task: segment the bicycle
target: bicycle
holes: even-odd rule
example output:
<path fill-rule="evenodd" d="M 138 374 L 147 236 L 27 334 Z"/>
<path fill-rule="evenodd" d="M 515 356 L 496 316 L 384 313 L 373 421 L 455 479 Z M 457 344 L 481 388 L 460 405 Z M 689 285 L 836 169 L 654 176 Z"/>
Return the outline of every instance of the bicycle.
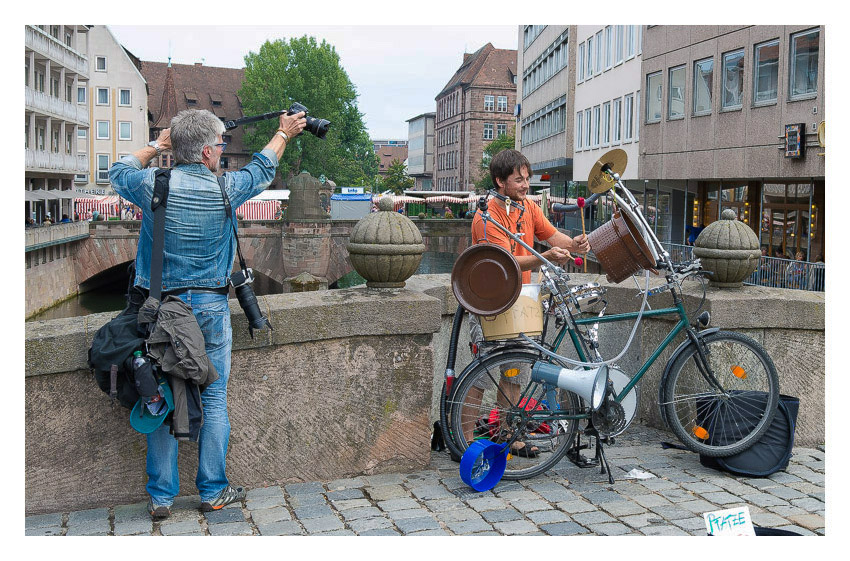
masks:
<path fill-rule="evenodd" d="M 522 479 L 544 473 L 566 456 L 581 466 L 599 465 L 614 483 L 602 447 L 627 429 L 637 412 L 637 384 L 657 359 L 681 332 L 687 336 L 667 361 L 659 386 L 659 405 L 663 421 L 689 450 L 708 456 L 724 458 L 749 448 L 767 431 L 776 411 L 780 392 L 777 372 L 769 355 L 757 342 L 742 334 L 707 327 L 711 318 L 706 310 L 692 323 L 684 306 L 682 282 L 691 278 L 704 279 L 699 259 L 674 264 L 649 227 L 635 199 L 612 170 L 603 168 L 614 184 L 611 190 L 615 205 L 631 215 L 640 235 L 649 240 L 656 267 L 664 272 L 666 283 L 653 289 L 644 288 L 641 311 L 606 315 L 605 289 L 595 283 L 569 288 L 567 272 L 550 262 L 496 222 L 492 222 L 542 260 L 541 275 L 549 296 L 543 303 L 545 323 L 539 341 L 522 334 L 514 340 L 486 342 L 459 376 L 454 376 L 455 349 L 464 309 L 460 305 L 454 321 L 440 410 L 442 437 L 454 459 L 463 458 L 468 447 L 475 445 L 471 478 L 479 481 L 488 476 L 493 450 L 484 453 L 485 443 L 498 443 L 498 453 L 506 455 L 504 479 Z M 633 320 L 635 324 L 621 356 L 625 353 L 642 318 L 663 316 L 678 318 L 677 323 L 634 375 L 629 376 L 613 364 L 619 357 L 605 361 L 599 351 L 598 325 Z M 647 297 L 670 290 L 673 306 L 645 311 Z M 581 456 L 580 435 L 596 439 L 596 457 L 592 460 Z M 555 353 L 568 335 L 579 360 Z M 552 342 L 546 343 L 546 329 L 552 316 L 558 329 Z M 478 204 L 483 219 L 489 220 L 486 195 Z M 506 374 L 521 380 L 511 388 L 500 382 Z M 598 397 L 600 378 L 604 394 Z"/>

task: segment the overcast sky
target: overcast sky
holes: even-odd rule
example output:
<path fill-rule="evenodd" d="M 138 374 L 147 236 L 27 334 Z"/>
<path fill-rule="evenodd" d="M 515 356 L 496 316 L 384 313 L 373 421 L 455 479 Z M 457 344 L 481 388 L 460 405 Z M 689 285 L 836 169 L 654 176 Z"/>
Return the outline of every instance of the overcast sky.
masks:
<path fill-rule="evenodd" d="M 190 64 L 203 61 L 206 66 L 244 68 L 244 56 L 249 52 L 257 52 L 264 41 L 309 35 L 328 42 L 335 47 L 342 65 L 357 88 L 359 107 L 371 138 L 406 139 L 408 130 L 406 120 L 426 112 L 435 112 L 435 98 L 460 65 L 464 52 L 474 52 L 489 41 L 496 48 L 517 49 L 518 26 L 514 25 L 492 26 L 366 26 L 151 26 L 107 25 L 118 41 L 142 61 L 167 62 L 170 51 L 173 63 Z"/>

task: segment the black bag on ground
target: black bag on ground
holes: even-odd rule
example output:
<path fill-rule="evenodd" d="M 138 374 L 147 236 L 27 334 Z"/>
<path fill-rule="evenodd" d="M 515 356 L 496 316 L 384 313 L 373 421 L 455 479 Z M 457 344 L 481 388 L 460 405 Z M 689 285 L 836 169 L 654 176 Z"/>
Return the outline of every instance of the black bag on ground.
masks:
<path fill-rule="evenodd" d="M 146 334 L 138 326 L 138 310 L 145 296 L 132 285 L 135 277 L 134 265 L 130 265 L 130 285 L 127 296 L 127 307 L 117 316 L 98 330 L 95 334 L 88 352 L 88 363 L 94 372 L 95 379 L 100 389 L 113 399 L 117 399 L 122 406 L 131 410 L 140 397 L 135 386 L 132 365 L 133 352 L 144 351 Z"/>
<path fill-rule="evenodd" d="M 799 398 L 780 394 L 777 412 L 768 429 L 756 443 L 749 448 L 737 454 L 726 457 L 710 457 L 700 454 L 700 463 L 704 466 L 746 477 L 765 477 L 786 468 L 791 458 L 797 417 L 799 408 Z M 730 434 L 732 430 L 739 431 L 741 428 L 721 427 L 712 432 L 717 434 L 715 442 L 722 442 L 726 440 L 724 435 Z M 758 419 L 754 416 L 738 421 L 755 425 Z M 762 410 L 767 400 L 767 394 L 764 393 L 757 410 Z M 706 407 L 712 408 L 713 404 Z"/>

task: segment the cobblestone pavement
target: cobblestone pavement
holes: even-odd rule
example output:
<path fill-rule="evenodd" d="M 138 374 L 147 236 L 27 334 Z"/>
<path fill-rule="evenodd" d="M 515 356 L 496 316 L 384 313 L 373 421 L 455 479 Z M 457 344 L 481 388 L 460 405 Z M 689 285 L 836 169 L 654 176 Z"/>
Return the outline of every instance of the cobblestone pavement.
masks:
<path fill-rule="evenodd" d="M 767 478 L 736 477 L 701 466 L 697 454 L 675 449 L 662 449 L 660 441 L 675 442 L 674 435 L 637 425 L 628 429 L 606 453 L 616 480 L 612 486 L 598 468 L 581 469 L 566 460 L 542 476 L 522 481 L 501 481 L 493 490 L 479 493 L 466 486 L 459 477 L 458 467 L 445 452 L 432 452 L 429 469 L 413 473 L 384 474 L 321 482 L 296 483 L 248 490 L 246 500 L 212 513 L 199 512 L 199 496 L 178 497 L 170 518 L 153 523 L 146 511 L 146 502 L 77 511 L 26 516 L 26 535 L 199 535 L 686 535 L 706 535 L 701 513 L 748 504 L 755 525 L 789 530 L 805 535 L 825 535 L 824 446 L 816 449 L 796 447 L 788 468 Z M 642 480 L 624 478 L 635 467 L 657 476 Z"/>

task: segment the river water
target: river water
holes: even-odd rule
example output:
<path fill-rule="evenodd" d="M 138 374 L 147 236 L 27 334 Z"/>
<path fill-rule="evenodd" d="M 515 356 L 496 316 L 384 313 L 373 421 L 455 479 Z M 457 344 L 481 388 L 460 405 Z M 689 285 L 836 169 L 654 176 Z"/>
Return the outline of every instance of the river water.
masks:
<path fill-rule="evenodd" d="M 128 281 L 124 279 L 92 291 L 75 296 L 28 319 L 27 321 L 55 319 L 79 316 L 102 312 L 119 311 L 125 307 L 125 295 Z M 415 274 L 427 274 L 450 273 L 457 255 L 453 253 L 431 252 L 426 252 Z M 255 282 L 253 287 L 256 295 L 265 295 L 279 293 L 274 283 L 260 277 Z M 336 288 L 347 288 L 365 283 L 365 279 L 353 271 L 338 280 Z"/>

